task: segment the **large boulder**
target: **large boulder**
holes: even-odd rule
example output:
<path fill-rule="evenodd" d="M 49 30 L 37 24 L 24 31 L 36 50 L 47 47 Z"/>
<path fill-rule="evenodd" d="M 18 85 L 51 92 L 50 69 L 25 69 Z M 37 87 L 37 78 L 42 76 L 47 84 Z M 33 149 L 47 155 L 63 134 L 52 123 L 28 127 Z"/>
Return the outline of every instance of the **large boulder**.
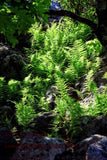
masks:
<path fill-rule="evenodd" d="M 79 142 L 75 145 L 70 145 L 71 149 L 69 149 L 65 151 L 61 154 L 58 154 L 56 155 L 54 160 L 107 160 L 107 137 L 100 135 L 96 134 L 94 135 L 93 135 Z"/>
<path fill-rule="evenodd" d="M 36 159 L 41 160 L 54 160 L 55 156 L 58 154 L 60 154 L 65 151 L 65 145 L 63 140 L 58 138 L 50 138 L 42 136 L 39 134 L 34 133 L 31 133 L 27 134 L 21 143 L 16 153 L 13 157 L 12 160 L 19 160 L 19 159 L 23 160 L 27 159 L 25 160 L 32 160 Z"/>
<path fill-rule="evenodd" d="M 94 135 L 93 135 L 85 139 L 78 143 L 77 144 L 78 147 L 77 148 L 74 153 L 75 153 L 76 160 L 87 160 L 85 159 L 90 160 L 94 160 L 92 159 L 87 159 L 89 158 L 88 155 L 88 153 L 90 157 L 90 151 L 88 151 L 90 147 L 94 144 L 96 144 L 101 141 L 101 140 L 106 138 L 107 137 L 100 135 L 96 134 Z"/>
<path fill-rule="evenodd" d="M 89 160 L 107 160 L 107 138 L 105 138 L 101 140 L 97 143 L 95 143 L 89 146 L 87 153 L 86 159 Z"/>

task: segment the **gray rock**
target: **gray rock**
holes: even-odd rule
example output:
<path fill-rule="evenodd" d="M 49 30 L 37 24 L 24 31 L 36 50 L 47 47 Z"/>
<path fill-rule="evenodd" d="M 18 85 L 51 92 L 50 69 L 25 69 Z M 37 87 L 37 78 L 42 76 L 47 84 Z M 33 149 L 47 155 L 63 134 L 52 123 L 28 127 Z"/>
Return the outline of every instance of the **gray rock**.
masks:
<path fill-rule="evenodd" d="M 71 149 L 69 148 L 61 154 L 56 155 L 54 160 L 107 160 L 107 139 L 106 137 L 101 135 L 96 134 L 94 135 L 93 135 L 77 143 L 73 149 L 71 144 Z"/>
<path fill-rule="evenodd" d="M 19 159 L 23 160 L 27 159 L 26 160 L 54 160 L 55 156 L 58 154 L 60 154 L 65 151 L 65 146 L 64 141 L 58 138 L 51 138 L 45 137 L 38 135 L 37 135 L 33 133 L 31 134 L 29 133 L 23 140 L 18 149 L 16 153 L 13 157 L 12 160 L 19 160 Z"/>
<path fill-rule="evenodd" d="M 104 75 L 107 71 L 107 65 L 105 66 L 98 71 L 94 76 L 94 80 L 98 87 L 99 89 L 102 85 L 103 86 L 107 85 L 107 79 L 102 77 L 104 76 Z"/>
<path fill-rule="evenodd" d="M 103 92 L 107 94 L 107 87 L 102 85 L 103 84 L 101 84 L 97 91 L 98 93 L 102 94 Z"/>
<path fill-rule="evenodd" d="M 57 86 L 51 85 L 53 86 L 50 86 L 46 93 L 46 99 L 48 102 L 49 107 L 51 110 L 55 108 L 56 105 L 55 100 L 55 96 L 58 96 L 58 91 L 56 87 Z"/>
<path fill-rule="evenodd" d="M 78 146 L 77 150 L 75 150 L 75 154 L 76 160 L 105 160 L 107 159 L 102 159 L 101 156 L 101 152 L 100 154 L 101 148 L 100 143 L 107 137 L 100 135 L 96 134 L 91 136 L 90 137 L 83 140 L 77 144 Z M 95 156 L 99 157 L 99 159 L 97 158 L 95 158 Z"/>
<path fill-rule="evenodd" d="M 23 58 L 21 52 L 14 49 L 11 49 L 11 47 L 7 45 L 0 44 L 0 76 L 5 77 L 5 79 L 9 80 L 9 79 L 13 78 L 11 79 L 22 80 L 24 77 L 23 73 L 22 75 L 24 64 L 25 58 Z"/>
<path fill-rule="evenodd" d="M 107 160 L 107 138 L 105 138 L 101 140 L 97 143 L 95 143 L 89 146 L 86 158 L 88 160 Z"/>
<path fill-rule="evenodd" d="M 10 49 L 9 48 L 1 43 L 0 44 L 0 55 L 2 52 L 6 52 Z"/>
<path fill-rule="evenodd" d="M 79 152 L 83 151 L 86 152 L 88 148 L 91 144 L 96 143 L 105 138 L 106 137 L 98 134 L 94 134 L 96 135 L 93 135 L 85 139 L 80 142 L 79 142 L 78 146 L 79 150 Z"/>
<path fill-rule="evenodd" d="M 87 96 L 82 100 L 81 99 L 81 103 L 80 101 L 82 107 L 85 106 L 89 106 L 90 104 L 92 108 L 94 106 L 95 98 L 93 93 L 91 93 L 91 94 Z"/>
<path fill-rule="evenodd" d="M 83 93 L 87 92 L 86 91 L 85 84 L 85 82 L 87 75 L 86 73 L 85 75 L 81 76 L 75 84 L 75 88 Z"/>

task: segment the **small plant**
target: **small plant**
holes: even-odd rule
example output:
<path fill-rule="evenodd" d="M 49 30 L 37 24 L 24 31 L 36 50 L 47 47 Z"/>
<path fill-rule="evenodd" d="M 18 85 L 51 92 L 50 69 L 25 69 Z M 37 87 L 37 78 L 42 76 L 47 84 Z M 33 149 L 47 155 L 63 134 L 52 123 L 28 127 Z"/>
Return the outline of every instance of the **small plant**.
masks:
<path fill-rule="evenodd" d="M 5 103 L 9 101 L 13 101 L 17 100 L 18 101 L 20 99 L 21 95 L 20 90 L 21 90 L 20 86 L 21 87 L 20 81 L 17 81 L 12 79 L 7 83 L 3 77 L 0 77 L 0 102 L 2 103 L 6 102 Z"/>
<path fill-rule="evenodd" d="M 0 102 L 2 102 L 5 97 L 5 93 L 4 95 L 6 84 L 5 86 L 5 81 L 3 77 L 0 77 Z"/>
<path fill-rule="evenodd" d="M 25 95 L 27 96 L 23 97 L 21 102 L 17 103 L 16 104 L 16 116 L 18 120 L 19 125 L 21 125 L 25 127 L 27 127 L 27 125 L 28 125 L 30 120 L 35 117 L 35 111 L 31 104 L 34 102 L 34 97 L 31 95 Z"/>
<path fill-rule="evenodd" d="M 75 81 L 76 80 L 82 75 L 86 72 L 87 57 L 87 53 L 84 47 L 84 45 L 82 41 L 83 40 L 76 40 L 74 43 L 72 48 L 65 48 L 66 50 L 67 57 L 69 57 L 68 62 L 69 62 L 67 67 L 66 67 L 64 75 L 69 82 Z"/>
<path fill-rule="evenodd" d="M 66 127 L 68 131 L 69 134 L 69 132 L 73 133 L 71 135 L 71 139 L 73 135 L 76 134 L 77 131 L 82 130 L 75 125 L 79 124 L 78 119 L 80 117 L 85 114 L 84 113 L 84 112 L 79 103 L 80 102 L 74 102 L 74 98 L 73 100 L 72 98 L 68 96 L 67 91 L 67 86 L 65 82 L 62 78 L 57 77 L 57 84 L 56 82 L 57 86 L 57 87 L 59 91 L 59 95 L 60 93 L 59 97 L 56 97 L 56 102 L 57 106 L 55 110 L 58 114 L 59 112 L 59 117 L 57 117 L 55 121 L 59 124 L 59 127 L 64 127 L 64 128 Z"/>
<path fill-rule="evenodd" d="M 94 102 L 90 105 L 89 110 L 89 114 L 92 115 L 97 116 L 103 114 L 101 115 L 106 115 L 107 113 L 107 87 L 105 87 L 102 91 L 102 93 L 100 93 L 96 90 L 95 92 L 94 90 Z"/>
<path fill-rule="evenodd" d="M 86 44 L 86 47 L 88 55 L 91 60 L 94 60 L 94 58 L 99 56 L 102 50 L 102 46 L 98 39 L 94 39 L 94 40 L 87 41 L 85 44 Z"/>
<path fill-rule="evenodd" d="M 15 101 L 16 99 L 16 101 L 20 100 L 21 96 L 21 85 L 20 81 L 17 81 L 13 79 L 9 80 L 9 81 L 7 85 L 8 89 L 7 93 L 8 95 L 8 99 L 11 100 Z"/>
<path fill-rule="evenodd" d="M 90 70 L 87 75 L 86 77 L 85 86 L 88 91 L 90 91 L 94 92 L 97 88 L 97 87 L 94 81 L 93 82 L 94 76 L 93 78 L 94 74 L 94 71 L 92 70 Z"/>

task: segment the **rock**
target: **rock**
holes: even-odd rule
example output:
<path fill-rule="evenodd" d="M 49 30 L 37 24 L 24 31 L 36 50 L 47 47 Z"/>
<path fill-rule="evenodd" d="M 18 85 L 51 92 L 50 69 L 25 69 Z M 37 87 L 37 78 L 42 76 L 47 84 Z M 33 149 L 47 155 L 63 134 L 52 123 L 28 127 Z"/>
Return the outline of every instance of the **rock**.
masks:
<path fill-rule="evenodd" d="M 94 150 L 94 149 L 93 145 L 95 144 L 96 145 L 97 144 L 106 138 L 107 137 L 103 136 L 96 134 L 97 135 L 93 135 L 88 138 L 87 138 L 83 140 L 79 143 L 78 142 L 78 146 L 77 151 L 76 149 L 74 153 L 75 153 L 76 160 L 96 160 L 106 160 L 104 159 L 98 159 L 97 158 L 95 159 L 92 158 L 95 156 L 96 152 L 95 150 L 97 149 Z M 94 151 L 95 151 L 95 153 L 94 155 Z M 91 156 L 92 159 L 90 159 Z"/>
<path fill-rule="evenodd" d="M 75 88 L 81 92 L 82 97 L 84 97 L 84 99 L 82 100 L 80 99 L 81 106 L 84 107 L 84 106 L 87 107 L 90 105 L 92 106 L 90 107 L 94 107 L 94 106 L 96 102 L 95 101 L 95 97 L 93 91 L 90 92 L 86 86 L 86 80 L 87 76 L 85 73 L 85 75 L 79 78 L 79 79 L 75 84 Z M 96 92 L 102 94 L 103 92 L 104 90 L 106 94 L 107 90 L 107 86 L 106 88 L 107 83 L 107 79 L 103 77 L 105 76 L 104 75 L 107 71 L 107 66 L 101 68 L 99 68 L 101 69 L 97 71 L 93 76 L 93 80 L 97 87 L 96 90 Z"/>
<path fill-rule="evenodd" d="M 56 155 L 54 160 L 107 160 L 107 137 L 100 135 L 96 134 L 94 135 L 93 135 L 79 142 L 75 145 L 71 145 L 71 150 L 70 148 L 66 149 L 63 153 L 59 154 Z"/>
<path fill-rule="evenodd" d="M 87 96 L 82 100 L 80 102 L 82 107 L 85 107 L 83 106 L 88 107 L 90 104 L 92 108 L 93 108 L 96 103 L 94 93 L 91 93 L 91 94 Z M 96 93 L 100 94 L 99 95 L 103 93 L 105 93 L 106 95 L 107 91 L 107 87 L 102 85 L 100 86 L 99 87 L 96 91 Z"/>
<path fill-rule="evenodd" d="M 104 76 L 104 75 L 107 71 L 107 65 L 101 68 L 100 69 L 94 76 L 94 80 L 97 85 L 98 88 L 101 88 L 99 87 L 103 86 L 107 85 L 107 79 L 102 77 Z"/>
<path fill-rule="evenodd" d="M 9 48 L 1 43 L 0 44 L 0 55 L 2 51 L 3 52 L 7 52 L 9 49 Z"/>
<path fill-rule="evenodd" d="M 102 77 L 104 76 L 104 75 L 107 71 L 107 66 L 103 66 L 105 67 L 99 68 L 101 69 L 97 71 L 93 76 L 93 80 L 100 91 L 99 87 L 100 88 L 101 88 L 107 85 L 107 79 Z M 87 96 L 88 91 L 85 85 L 86 77 L 87 79 L 87 74 L 84 75 L 78 79 L 78 80 L 75 84 L 75 88 L 80 91 L 81 91 L 81 93 L 85 96 Z"/>
<path fill-rule="evenodd" d="M 68 92 L 67 92 L 69 96 L 75 100 L 75 102 L 81 100 L 81 98 L 78 93 L 76 89 L 72 87 L 68 87 Z"/>
<path fill-rule="evenodd" d="M 106 94 L 107 92 L 107 87 L 106 87 L 102 85 L 98 88 L 97 93 L 98 93 L 102 94 L 103 92 L 104 90 Z"/>
<path fill-rule="evenodd" d="M 17 147 L 17 142 L 16 141 L 13 137 L 11 132 L 8 128 L 4 127 L 0 127 L 0 160 L 10 160 L 11 156 L 12 157 L 18 146 Z"/>
<path fill-rule="evenodd" d="M 58 96 L 58 91 L 56 87 L 57 86 L 52 85 L 51 88 L 50 86 L 46 93 L 46 100 L 50 103 L 48 104 L 50 109 L 53 110 L 54 109 L 56 105 L 55 100 L 55 96 Z"/>
<path fill-rule="evenodd" d="M 0 70 L 0 75 L 1 77 L 5 77 L 6 80 L 12 79 L 21 80 L 24 78 L 24 74 L 23 76 L 22 72 L 24 68 L 24 61 L 25 61 L 20 52 L 12 49 L 11 50 L 10 46 L 2 44 L 1 42 L 0 45 L 0 67 L 1 65 Z"/>
<path fill-rule="evenodd" d="M 101 140 L 97 143 L 93 143 L 93 144 L 89 146 L 86 157 L 87 160 L 107 160 L 107 138 L 105 138 Z"/>
<path fill-rule="evenodd" d="M 29 126 L 30 130 L 31 128 L 35 131 L 40 133 L 44 132 L 45 133 L 51 133 L 53 125 L 54 118 L 55 116 L 54 112 L 45 112 L 39 115 L 35 118 L 31 121 L 33 122 L 30 122 Z"/>
<path fill-rule="evenodd" d="M 75 84 L 75 89 L 79 90 L 79 92 L 80 90 L 82 94 L 83 93 L 87 92 L 85 85 L 85 82 L 87 75 L 86 73 L 85 75 L 81 76 Z"/>
<path fill-rule="evenodd" d="M 60 93 L 59 92 L 56 86 L 54 85 L 53 85 L 49 87 L 46 93 L 46 101 L 48 101 L 48 105 L 50 109 L 51 110 L 53 110 L 56 106 L 55 99 L 56 95 L 58 97 Z M 69 86 L 67 90 L 67 94 L 71 97 L 76 101 L 80 100 L 81 99 L 77 92 L 73 87 Z"/>
<path fill-rule="evenodd" d="M 28 134 L 23 140 L 18 149 L 16 153 L 13 157 L 12 160 L 19 160 L 19 159 L 23 160 L 27 159 L 25 160 L 54 160 L 55 156 L 58 154 L 60 154 L 65 151 L 65 146 L 64 141 L 58 138 L 51 138 L 45 137 L 38 135 L 32 134 Z"/>
<path fill-rule="evenodd" d="M 81 99 L 81 103 L 80 101 L 82 107 L 86 106 L 90 106 L 88 105 L 92 104 L 91 108 L 92 107 L 93 107 L 95 100 L 94 94 L 92 92 L 91 94 L 87 96 L 82 100 Z"/>

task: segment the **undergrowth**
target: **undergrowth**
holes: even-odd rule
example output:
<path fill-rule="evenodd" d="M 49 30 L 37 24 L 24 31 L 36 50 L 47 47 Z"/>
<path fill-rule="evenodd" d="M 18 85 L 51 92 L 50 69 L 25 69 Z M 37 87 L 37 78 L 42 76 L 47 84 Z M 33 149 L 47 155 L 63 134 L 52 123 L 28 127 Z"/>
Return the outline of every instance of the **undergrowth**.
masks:
<path fill-rule="evenodd" d="M 46 92 L 49 87 L 54 84 L 57 88 L 59 92 L 59 96 L 56 96 L 56 106 L 54 112 L 58 113 L 58 116 L 56 116 L 55 123 L 54 134 L 57 133 L 58 127 L 59 122 L 59 128 L 65 125 L 68 129 L 68 133 L 72 131 L 72 135 L 77 133 L 82 128 L 76 128 L 78 123 L 77 119 L 83 115 L 87 114 L 87 111 L 81 106 L 79 101 L 77 102 L 71 97 L 67 94 L 69 84 L 74 84 L 79 78 L 85 74 L 87 74 L 86 86 L 88 90 L 94 92 L 96 104 L 94 105 L 94 109 L 91 107 L 88 109 L 88 114 L 93 115 L 100 113 L 101 110 L 104 115 L 107 110 L 107 101 L 106 94 L 102 93 L 101 95 L 97 93 L 95 85 L 93 81 L 92 76 L 96 73 L 100 66 L 100 61 L 99 56 L 102 49 L 100 42 L 96 38 L 89 40 L 92 34 L 90 29 L 86 25 L 80 24 L 76 24 L 67 19 L 66 20 L 58 25 L 57 26 L 54 22 L 51 27 L 48 27 L 46 31 L 42 31 L 42 26 L 36 23 L 30 28 L 29 33 L 32 34 L 32 44 L 30 49 L 27 49 L 27 54 L 30 61 L 27 65 L 28 74 L 23 81 L 19 81 L 11 80 L 7 83 L 5 82 L 4 78 L 0 78 L 0 102 L 3 102 L 5 98 L 7 101 L 11 101 L 15 104 L 16 108 L 16 114 L 18 122 L 21 126 L 26 126 L 32 118 L 34 118 L 38 113 L 46 111 L 50 111 L 48 103 L 46 100 Z M 103 108 L 104 104 L 106 106 Z"/>

